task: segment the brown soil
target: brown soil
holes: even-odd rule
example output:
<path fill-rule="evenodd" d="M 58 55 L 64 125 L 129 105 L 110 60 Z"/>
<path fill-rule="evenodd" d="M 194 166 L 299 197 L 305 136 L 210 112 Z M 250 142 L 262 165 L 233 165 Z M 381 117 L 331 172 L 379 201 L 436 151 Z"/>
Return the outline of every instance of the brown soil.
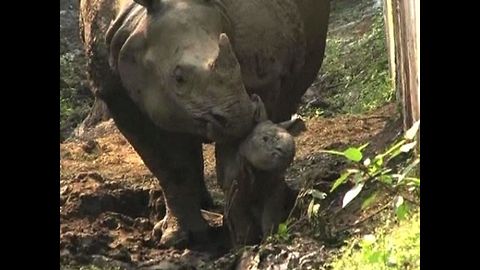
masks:
<path fill-rule="evenodd" d="M 60 229 L 61 265 L 76 264 L 115 265 L 123 269 L 229 269 L 234 265 L 240 265 L 242 260 L 234 253 L 228 253 L 219 258 L 219 253 L 188 250 L 164 249 L 157 247 L 151 237 L 151 230 L 156 221 L 162 218 L 165 212 L 162 195 L 155 177 L 150 173 L 134 150 L 116 128 L 112 121 L 103 123 L 84 136 L 88 139 L 71 140 L 60 145 L 61 155 L 60 170 L 61 224 Z M 338 177 L 345 165 L 344 160 L 318 152 L 325 149 L 341 150 L 348 146 L 358 146 L 371 141 L 366 153 L 370 154 L 380 150 L 393 140 L 401 129 L 394 104 L 389 104 L 367 115 L 357 116 L 341 116 L 333 118 L 315 118 L 306 120 L 307 131 L 296 138 L 297 149 L 295 161 L 287 173 L 287 183 L 297 189 L 311 186 L 323 191 L 328 191 L 332 181 Z M 324 261 L 329 248 L 322 239 L 312 237 L 299 229 L 291 232 L 295 237 L 289 245 L 269 243 L 264 246 L 261 251 L 255 250 L 244 253 L 244 258 L 260 256 L 262 267 L 295 264 L 300 269 Z M 216 183 L 213 145 L 204 145 L 206 183 L 216 202 L 216 207 L 208 210 L 221 214 L 223 195 Z M 367 214 L 358 212 L 358 206 L 355 211 L 345 212 L 342 222 L 334 222 L 332 226 L 337 229 L 349 222 L 357 220 Z M 213 227 L 222 228 L 222 216 L 205 211 L 204 216 Z"/>

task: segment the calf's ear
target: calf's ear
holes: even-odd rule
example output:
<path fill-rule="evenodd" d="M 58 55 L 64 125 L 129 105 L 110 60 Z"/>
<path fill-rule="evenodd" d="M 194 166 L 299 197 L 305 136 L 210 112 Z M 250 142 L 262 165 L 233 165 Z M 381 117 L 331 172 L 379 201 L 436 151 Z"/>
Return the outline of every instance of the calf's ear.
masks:
<path fill-rule="evenodd" d="M 286 130 L 293 136 L 298 136 L 302 133 L 307 130 L 305 123 L 301 118 L 297 116 L 293 116 L 291 120 L 284 121 L 277 124 L 278 125 Z"/>
<path fill-rule="evenodd" d="M 259 96 L 255 94 L 251 94 L 251 99 L 254 105 L 254 119 L 256 123 L 258 123 L 269 120 L 268 119 L 268 118 L 264 103 L 263 102 Z"/>

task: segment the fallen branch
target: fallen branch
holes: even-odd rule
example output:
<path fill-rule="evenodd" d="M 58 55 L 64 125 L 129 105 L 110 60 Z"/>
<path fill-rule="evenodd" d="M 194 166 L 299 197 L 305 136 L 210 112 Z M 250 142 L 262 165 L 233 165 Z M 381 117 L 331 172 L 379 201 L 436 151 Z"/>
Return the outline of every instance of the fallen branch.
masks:
<path fill-rule="evenodd" d="M 350 229 L 355 227 L 363 223 L 368 220 L 377 215 L 389 207 L 393 201 L 393 199 L 386 204 L 370 215 L 366 217 L 361 220 L 357 221 L 351 225 L 344 226 L 344 227 L 336 231 L 336 233 L 343 232 Z"/>

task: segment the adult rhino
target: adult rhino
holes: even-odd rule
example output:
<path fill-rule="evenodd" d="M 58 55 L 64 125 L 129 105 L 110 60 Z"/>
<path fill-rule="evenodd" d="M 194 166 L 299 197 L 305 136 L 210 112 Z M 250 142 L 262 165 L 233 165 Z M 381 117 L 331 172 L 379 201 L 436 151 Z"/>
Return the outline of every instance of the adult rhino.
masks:
<path fill-rule="evenodd" d="M 202 143 L 215 141 L 221 145 L 238 142 L 252 130 L 256 121 L 259 104 L 248 96 L 257 93 L 265 104 L 268 119 L 276 123 L 286 120 L 296 111 L 298 101 L 316 76 L 323 60 L 329 12 L 329 0 L 133 0 L 80 0 L 80 27 L 87 58 L 87 67 L 92 89 L 98 102 L 105 103 L 119 129 L 138 153 L 146 165 L 158 179 L 164 194 L 167 210 L 160 227 L 163 233 L 159 243 L 169 246 L 187 242 L 205 241 L 208 237 L 208 225 L 202 218 L 200 209 L 212 203 L 203 179 Z M 217 157 L 222 162 L 220 153 Z"/>

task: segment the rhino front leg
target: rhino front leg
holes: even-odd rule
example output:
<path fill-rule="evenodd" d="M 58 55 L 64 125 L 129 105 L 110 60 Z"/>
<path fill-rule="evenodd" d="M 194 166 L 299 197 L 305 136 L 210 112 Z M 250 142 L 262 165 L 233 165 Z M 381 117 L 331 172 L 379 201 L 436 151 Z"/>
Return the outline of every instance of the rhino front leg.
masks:
<path fill-rule="evenodd" d="M 156 228 L 160 229 L 161 235 L 160 244 L 166 246 L 179 246 L 207 240 L 208 225 L 201 215 L 201 203 L 209 198 L 203 179 L 203 164 L 201 140 L 193 136 L 185 134 L 176 134 L 162 130 L 155 126 L 134 104 L 121 90 L 114 95 L 103 98 L 107 105 L 118 128 L 134 148 L 149 169 L 158 179 L 164 194 L 167 209 L 165 217 Z"/>
<path fill-rule="evenodd" d="M 171 146 L 175 146 L 167 166 L 161 165 L 164 161 L 157 157 L 149 167 L 159 180 L 163 191 L 166 205 L 166 215 L 154 228 L 153 235 L 160 238 L 160 244 L 164 246 L 183 246 L 188 243 L 193 244 L 208 241 L 208 226 L 202 217 L 200 209 L 205 201 L 207 191 L 203 179 L 203 171 L 202 150 L 200 142 L 192 142 L 193 138 L 187 141 L 174 139 L 167 140 Z"/>

